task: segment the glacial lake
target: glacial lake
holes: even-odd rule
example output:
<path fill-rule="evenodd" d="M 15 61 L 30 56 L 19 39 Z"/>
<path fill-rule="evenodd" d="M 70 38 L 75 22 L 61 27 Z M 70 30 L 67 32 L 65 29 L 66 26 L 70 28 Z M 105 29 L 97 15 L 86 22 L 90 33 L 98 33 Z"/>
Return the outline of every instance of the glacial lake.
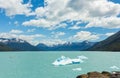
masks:
<path fill-rule="evenodd" d="M 40 51 L 42 52 L 0 52 L 0 78 L 76 78 L 77 75 L 89 72 L 90 71 L 120 71 L 120 52 L 95 52 L 73 51 L 72 52 L 66 51 L 68 52 L 61 51 L 57 51 L 51 52 L 53 51 L 48 52 L 44 52 Z M 84 60 L 84 62 L 79 64 L 74 64 L 62 66 L 55 66 L 51 64 L 58 58 L 62 56 L 65 56 L 71 58 L 76 58 L 77 56 L 81 56 L 81 55 L 85 56 L 89 59 Z"/>

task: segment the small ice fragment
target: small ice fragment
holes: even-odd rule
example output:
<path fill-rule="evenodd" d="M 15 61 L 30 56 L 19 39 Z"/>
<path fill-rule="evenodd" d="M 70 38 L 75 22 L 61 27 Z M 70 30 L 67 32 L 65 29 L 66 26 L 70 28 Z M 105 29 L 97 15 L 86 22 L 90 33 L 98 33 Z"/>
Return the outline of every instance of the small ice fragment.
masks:
<path fill-rule="evenodd" d="M 89 59 L 85 56 L 81 55 L 82 56 L 76 56 L 80 59 Z"/>
<path fill-rule="evenodd" d="M 71 70 L 75 71 L 81 71 L 83 69 L 81 68 L 75 68 Z"/>
<path fill-rule="evenodd" d="M 116 66 L 112 66 L 109 68 L 114 69 L 120 69 L 120 68 Z"/>
<path fill-rule="evenodd" d="M 79 59 L 71 59 L 72 63 L 75 64 L 81 63 L 84 62 L 83 60 Z"/>

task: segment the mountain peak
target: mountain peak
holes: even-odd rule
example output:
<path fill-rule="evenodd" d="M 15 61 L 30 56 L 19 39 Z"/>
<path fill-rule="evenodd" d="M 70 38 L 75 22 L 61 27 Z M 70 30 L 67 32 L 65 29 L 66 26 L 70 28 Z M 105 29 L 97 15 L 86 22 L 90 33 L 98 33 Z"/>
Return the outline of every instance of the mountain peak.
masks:
<path fill-rule="evenodd" d="M 36 51 L 37 49 L 37 48 L 26 41 L 21 39 L 15 38 L 0 38 L 0 43 L 1 43 L 13 49 L 13 50 L 22 51 Z"/>
<path fill-rule="evenodd" d="M 12 42 L 16 42 L 23 43 L 27 41 L 21 39 L 15 38 L 0 38 L 0 42 L 5 43 Z"/>
<path fill-rule="evenodd" d="M 81 43 L 90 43 L 88 42 L 90 41 L 86 40 Z"/>
<path fill-rule="evenodd" d="M 120 31 L 118 31 L 118 32 L 104 40 L 97 43 L 92 47 L 89 49 L 92 50 L 98 51 L 96 50 L 101 51 L 120 51 Z"/>

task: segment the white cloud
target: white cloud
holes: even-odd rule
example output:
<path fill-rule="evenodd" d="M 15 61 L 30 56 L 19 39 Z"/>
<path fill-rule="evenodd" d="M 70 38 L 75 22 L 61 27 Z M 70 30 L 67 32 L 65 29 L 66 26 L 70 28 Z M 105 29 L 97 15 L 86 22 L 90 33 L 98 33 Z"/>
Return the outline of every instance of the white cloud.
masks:
<path fill-rule="evenodd" d="M 45 20 L 46 19 L 38 19 L 40 20 L 32 19 L 34 20 L 27 21 L 22 24 L 22 25 L 26 26 L 30 26 L 41 27 L 48 28 L 53 26 L 51 25 L 57 24 L 57 23 Z"/>
<path fill-rule="evenodd" d="M 67 33 L 63 32 L 52 32 L 53 36 L 52 34 L 52 37 L 56 38 L 60 38 L 58 37 L 63 36 Z"/>
<path fill-rule="evenodd" d="M 120 24 L 119 20 L 120 22 L 120 18 L 116 17 L 110 17 L 106 18 L 100 18 L 102 19 L 97 18 L 93 18 L 93 21 L 92 19 L 90 23 L 86 25 L 86 28 L 91 27 L 96 27 L 109 28 L 109 29 L 114 28 L 120 28 Z"/>
<path fill-rule="evenodd" d="M 36 39 L 38 38 L 41 39 L 41 38 L 45 38 L 45 36 L 41 34 L 27 35 L 23 34 L 9 33 L 0 33 L 0 38 L 17 38 L 25 40 L 34 45 L 38 44 L 39 42 L 38 40 L 38 43 Z"/>
<path fill-rule="evenodd" d="M 28 15 L 26 16 L 31 15 L 32 15 L 32 14 L 31 10 L 32 12 L 31 8 L 33 6 L 29 3 L 25 4 L 23 4 L 23 0 L 10 0 L 4 1 L 6 0 L 0 0 L 0 8 L 4 9 L 7 16 L 11 16 L 19 14 L 20 15 Z"/>
<path fill-rule="evenodd" d="M 46 28 L 46 27 L 52 29 L 55 27 L 56 28 L 64 27 L 67 25 L 64 24 L 63 26 L 63 23 L 60 23 L 63 21 L 67 19 L 69 19 L 64 17 L 63 16 L 64 12 L 68 12 L 64 10 L 68 0 L 62 0 L 58 1 L 54 0 L 50 1 L 49 0 L 45 0 L 45 2 L 49 3 L 48 4 L 45 8 L 40 8 L 39 6 L 36 10 L 36 13 L 35 11 L 37 18 L 38 16 L 42 17 L 41 15 L 44 15 L 46 18 L 42 18 L 36 19 L 38 20 L 33 19 L 29 21 L 24 22 L 23 25 L 28 26 L 34 26 Z M 40 15 L 40 13 L 39 14 L 40 10 L 42 14 Z M 72 12 L 69 14 L 74 15 Z M 68 17 L 70 16 L 65 16 Z M 61 5 L 62 3 L 62 7 Z M 38 14 L 37 12 L 38 10 Z M 38 22 L 39 20 L 39 24 Z"/>
<path fill-rule="evenodd" d="M 34 28 L 32 29 L 28 29 L 27 32 L 33 32 L 37 29 Z"/>
<path fill-rule="evenodd" d="M 67 27 L 67 24 L 65 23 L 60 23 L 59 26 L 58 24 L 56 28 L 63 28 Z"/>
<path fill-rule="evenodd" d="M 120 18 L 118 17 L 117 17 L 120 13 L 120 4 L 114 3 L 110 1 L 106 0 L 72 0 L 45 0 L 46 3 L 47 1 L 47 5 L 44 7 L 40 7 L 36 8 L 34 12 L 33 12 L 31 8 L 32 6 L 30 2 L 23 4 L 23 0 L 9 0 L 5 2 L 4 0 L 0 0 L 0 8 L 5 10 L 5 12 L 7 16 L 22 15 L 31 16 L 29 15 L 33 15 L 37 16 L 35 18 L 28 21 L 23 22 L 23 24 L 21 25 L 28 26 L 42 27 L 44 28 L 53 29 L 60 28 L 60 27 L 64 28 L 68 25 L 64 25 L 60 22 L 68 20 L 74 21 L 72 20 L 81 20 L 83 22 L 88 22 L 88 25 L 86 25 L 86 29 L 88 27 L 95 27 L 112 28 L 120 28 Z M 76 28 L 78 27 L 73 27 L 73 29 Z M 18 24 L 16 21 L 16 25 Z"/>
<path fill-rule="evenodd" d="M 55 45 L 62 44 L 66 43 L 68 41 L 57 39 L 51 39 L 47 40 L 43 40 L 39 42 L 47 45 L 47 46 L 51 46 Z"/>
<path fill-rule="evenodd" d="M 38 44 L 39 42 L 38 40 L 38 43 L 36 39 L 39 38 L 37 39 L 45 38 L 45 36 L 41 34 L 36 34 L 32 35 L 19 35 L 14 38 L 19 38 L 25 40 L 34 45 Z"/>
<path fill-rule="evenodd" d="M 107 33 L 104 35 L 109 36 L 110 36 L 116 33 L 111 32 L 113 33 Z"/>
<path fill-rule="evenodd" d="M 51 26 L 47 29 L 52 30 L 60 28 L 66 28 L 67 26 L 67 24 L 65 23 L 60 23 L 60 24 L 53 26 Z"/>
<path fill-rule="evenodd" d="M 35 12 L 37 19 L 36 18 L 34 19 L 28 20 L 30 21 L 25 21 L 23 24 L 23 25 L 28 26 L 33 26 L 47 28 L 52 28 L 56 27 L 58 24 L 60 25 L 62 21 L 70 20 L 74 21 L 72 20 L 81 20 L 83 22 L 88 22 L 88 26 L 87 24 L 86 28 L 89 27 L 97 27 L 112 28 L 110 27 L 115 28 L 120 28 L 119 22 L 118 22 L 120 18 L 118 17 L 117 17 L 120 13 L 120 4 L 118 4 L 111 2 L 107 0 L 58 0 L 60 1 L 56 0 L 46 0 L 44 1 L 48 3 L 47 4 L 44 8 L 38 7 L 35 11 Z M 41 18 L 41 17 L 45 17 L 46 18 Z M 107 22 L 104 22 L 105 21 Z"/>
<path fill-rule="evenodd" d="M 15 30 L 13 29 L 10 31 L 10 33 L 19 34 L 24 32 L 20 30 Z"/>
<path fill-rule="evenodd" d="M 76 30 L 82 28 L 79 26 L 74 25 L 74 26 L 67 28 L 70 29 Z"/>
<path fill-rule="evenodd" d="M 37 18 L 44 17 L 46 14 L 46 7 L 38 7 L 35 11 L 35 13 L 37 17 Z"/>
<path fill-rule="evenodd" d="M 15 26 L 18 26 L 19 24 L 18 20 L 17 22 L 16 20 L 14 23 Z"/>
<path fill-rule="evenodd" d="M 72 38 L 72 39 L 80 41 L 89 40 L 94 40 L 99 39 L 99 36 L 95 34 L 90 33 L 92 32 L 86 31 L 79 31 L 81 32 L 77 32 Z"/>
<path fill-rule="evenodd" d="M 111 16 L 115 16 L 119 14 L 120 12 L 119 7 L 120 9 L 120 5 L 118 4 L 116 4 L 107 0 L 88 0 L 90 1 L 86 0 L 79 0 L 73 1 L 75 0 L 70 0 L 69 4 L 68 2 L 68 6 L 69 6 L 76 11 L 80 11 L 81 12 L 82 11 L 88 13 L 89 16 L 94 17 L 98 17 Z"/>

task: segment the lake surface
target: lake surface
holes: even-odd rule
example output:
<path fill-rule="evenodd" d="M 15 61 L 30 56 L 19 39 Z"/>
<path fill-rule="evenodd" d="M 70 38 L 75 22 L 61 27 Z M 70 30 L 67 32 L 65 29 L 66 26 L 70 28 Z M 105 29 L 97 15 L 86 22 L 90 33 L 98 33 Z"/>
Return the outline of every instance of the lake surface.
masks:
<path fill-rule="evenodd" d="M 76 78 L 77 75 L 89 72 L 90 71 L 119 71 L 120 65 L 120 52 L 81 52 L 74 52 L 76 51 L 68 52 L 61 52 L 58 51 L 54 52 L 1 52 L 0 55 L 0 78 Z M 89 58 L 86 60 L 84 60 L 84 62 L 80 64 L 76 64 L 61 66 L 55 66 L 51 64 L 56 60 L 54 59 L 56 59 L 62 56 L 63 55 L 67 57 L 74 58 L 76 58 L 78 56 L 83 55 Z M 73 70 L 79 68 L 77 69 L 81 68 L 81 70 Z M 117 68 L 114 67 L 116 66 Z"/>

